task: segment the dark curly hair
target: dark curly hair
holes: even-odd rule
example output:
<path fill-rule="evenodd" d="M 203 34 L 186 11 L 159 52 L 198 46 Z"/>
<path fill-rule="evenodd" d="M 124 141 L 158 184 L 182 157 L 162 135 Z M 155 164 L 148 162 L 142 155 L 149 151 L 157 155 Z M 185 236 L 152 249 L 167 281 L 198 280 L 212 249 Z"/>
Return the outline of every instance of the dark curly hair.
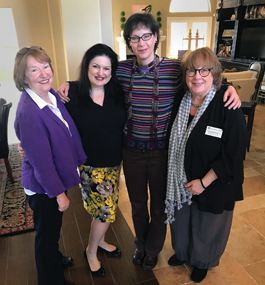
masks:
<path fill-rule="evenodd" d="M 125 41 L 128 48 L 132 51 L 130 44 L 130 39 L 129 39 L 131 35 L 134 30 L 143 27 L 145 27 L 150 29 L 153 35 L 157 35 L 157 41 L 155 44 L 154 48 L 154 52 L 156 52 L 159 42 L 160 37 L 159 32 L 159 27 L 157 22 L 154 17 L 150 14 L 146 13 L 137 13 L 132 15 L 128 18 L 128 19 L 125 24 L 123 36 Z"/>

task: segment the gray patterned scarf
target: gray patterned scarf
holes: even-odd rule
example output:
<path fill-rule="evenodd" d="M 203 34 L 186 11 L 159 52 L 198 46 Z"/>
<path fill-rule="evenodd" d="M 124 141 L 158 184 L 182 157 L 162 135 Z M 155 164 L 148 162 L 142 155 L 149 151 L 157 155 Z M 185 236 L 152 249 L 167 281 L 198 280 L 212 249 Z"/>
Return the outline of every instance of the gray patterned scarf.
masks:
<path fill-rule="evenodd" d="M 182 208 L 182 204 L 187 202 L 190 206 L 191 202 L 192 194 L 185 189 L 185 184 L 188 183 L 184 167 L 185 151 L 186 144 L 190 134 L 193 129 L 215 95 L 215 88 L 213 85 L 211 89 L 198 109 L 193 119 L 187 128 L 191 104 L 191 92 L 187 91 L 182 100 L 176 117 L 172 126 L 169 143 L 168 160 L 167 189 L 165 205 L 166 203 L 166 207 L 165 211 L 168 217 L 166 224 L 171 223 L 175 220 L 174 215 L 174 208 L 176 205 L 178 210 Z"/>

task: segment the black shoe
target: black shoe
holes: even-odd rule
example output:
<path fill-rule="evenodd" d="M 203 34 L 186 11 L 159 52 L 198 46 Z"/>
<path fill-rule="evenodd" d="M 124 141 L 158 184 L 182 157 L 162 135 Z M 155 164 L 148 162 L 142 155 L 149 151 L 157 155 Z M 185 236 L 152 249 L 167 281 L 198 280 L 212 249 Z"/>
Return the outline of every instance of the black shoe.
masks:
<path fill-rule="evenodd" d="M 62 256 L 62 265 L 64 266 L 68 266 L 72 265 L 73 261 L 74 260 L 70 257 L 66 256 Z"/>
<path fill-rule="evenodd" d="M 136 248 L 136 249 L 133 256 L 133 263 L 138 264 L 136 265 L 141 265 L 143 263 L 145 256 L 145 252 Z"/>
<path fill-rule="evenodd" d="M 96 276 L 102 277 L 105 276 L 106 272 L 102 265 L 101 266 L 97 271 L 93 271 L 91 270 L 87 257 L 86 250 L 85 248 L 83 255 L 84 253 L 84 257 L 86 260 L 91 273 Z"/>
<path fill-rule="evenodd" d="M 157 256 L 155 257 L 151 257 L 147 255 L 144 259 L 143 264 L 143 269 L 146 270 L 153 270 L 154 268 L 157 264 L 158 257 Z"/>
<path fill-rule="evenodd" d="M 98 251 L 102 252 L 109 256 L 113 258 L 120 258 L 121 256 L 121 251 L 116 247 L 117 248 L 113 251 L 108 251 L 99 246 L 98 247 Z"/>
<path fill-rule="evenodd" d="M 206 276 L 207 275 L 208 269 L 199 269 L 199 268 L 195 266 L 192 272 L 190 277 L 192 281 L 196 283 L 200 283 Z"/>
<path fill-rule="evenodd" d="M 65 285 L 75 285 L 75 283 L 69 281 L 65 281 Z"/>
<path fill-rule="evenodd" d="M 184 264 L 185 262 L 186 261 L 182 261 L 177 258 L 176 254 L 173 255 L 169 258 L 168 263 L 170 266 L 179 266 Z"/>

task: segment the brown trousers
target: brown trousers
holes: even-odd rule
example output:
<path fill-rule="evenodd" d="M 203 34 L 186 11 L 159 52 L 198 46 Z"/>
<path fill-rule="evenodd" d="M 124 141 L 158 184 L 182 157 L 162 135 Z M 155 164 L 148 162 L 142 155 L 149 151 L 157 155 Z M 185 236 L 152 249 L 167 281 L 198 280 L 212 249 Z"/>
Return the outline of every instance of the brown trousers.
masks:
<path fill-rule="evenodd" d="M 135 242 L 137 248 L 145 251 L 147 255 L 153 257 L 157 256 L 162 249 L 165 240 L 166 232 L 166 223 L 165 225 L 166 215 L 164 212 L 165 208 L 166 184 L 167 162 L 167 151 L 159 150 L 151 151 L 141 150 L 130 148 L 124 148 L 123 153 L 123 166 L 127 189 L 132 207 L 132 216 L 136 235 Z M 148 209 L 148 188 L 149 186 L 150 204 L 150 215 Z"/>

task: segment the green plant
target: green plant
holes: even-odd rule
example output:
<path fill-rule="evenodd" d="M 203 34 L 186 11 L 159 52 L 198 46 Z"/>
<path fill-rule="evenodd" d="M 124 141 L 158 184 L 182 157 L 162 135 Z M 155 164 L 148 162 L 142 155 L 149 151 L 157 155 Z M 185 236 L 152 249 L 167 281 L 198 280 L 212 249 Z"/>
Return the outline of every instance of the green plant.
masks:
<path fill-rule="evenodd" d="M 124 29 L 125 24 L 126 20 L 125 13 L 123 10 L 120 14 L 121 16 L 120 20 L 121 24 L 120 26 L 122 30 L 123 29 Z"/>
<path fill-rule="evenodd" d="M 159 28 L 163 27 L 162 26 L 162 22 L 161 24 L 162 20 L 161 13 L 159 10 L 156 14 L 157 14 L 157 19 L 156 19 L 158 23 Z"/>

